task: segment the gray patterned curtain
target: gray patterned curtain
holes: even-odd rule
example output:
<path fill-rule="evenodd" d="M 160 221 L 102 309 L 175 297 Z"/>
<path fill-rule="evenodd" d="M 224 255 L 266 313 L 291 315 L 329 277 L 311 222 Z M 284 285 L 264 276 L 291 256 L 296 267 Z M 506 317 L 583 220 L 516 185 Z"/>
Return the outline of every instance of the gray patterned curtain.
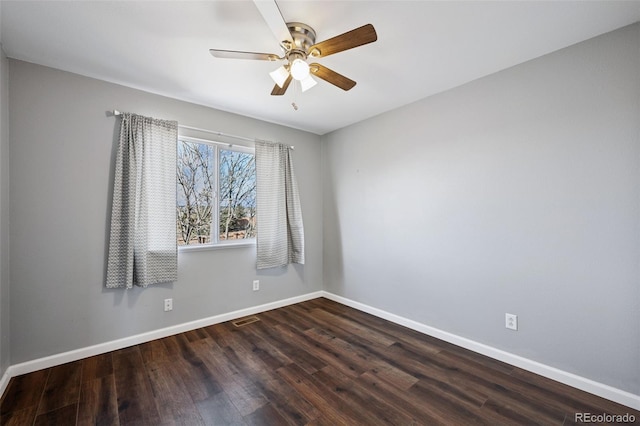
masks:
<path fill-rule="evenodd" d="M 257 186 L 257 269 L 262 269 L 281 266 L 291 263 L 304 264 L 304 229 L 296 179 L 294 174 L 291 151 L 286 145 L 257 141 L 255 147 Z"/>
<path fill-rule="evenodd" d="M 134 285 L 145 287 L 152 284 L 177 280 L 176 206 L 177 122 L 160 120 L 124 112 L 121 117 L 121 124 L 114 183 L 106 288 L 122 287 L 129 289 Z"/>

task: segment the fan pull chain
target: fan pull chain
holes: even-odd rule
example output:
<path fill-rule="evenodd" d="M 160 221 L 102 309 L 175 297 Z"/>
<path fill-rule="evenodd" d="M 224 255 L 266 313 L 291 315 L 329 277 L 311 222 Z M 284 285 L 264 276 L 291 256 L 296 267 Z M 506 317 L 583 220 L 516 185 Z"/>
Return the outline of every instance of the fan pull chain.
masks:
<path fill-rule="evenodd" d="M 299 84 L 300 84 L 297 80 L 293 79 L 292 101 L 291 104 L 294 110 L 294 111 L 298 111 L 299 108 L 296 102 L 297 95 L 299 91 Z"/>

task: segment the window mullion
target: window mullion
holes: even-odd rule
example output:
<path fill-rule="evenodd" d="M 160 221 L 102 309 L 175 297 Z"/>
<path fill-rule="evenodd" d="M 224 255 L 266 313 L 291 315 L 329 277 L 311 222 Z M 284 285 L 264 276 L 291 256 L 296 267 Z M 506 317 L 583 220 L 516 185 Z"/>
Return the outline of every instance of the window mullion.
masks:
<path fill-rule="evenodd" d="M 212 206 L 213 211 L 211 216 L 212 220 L 211 227 L 211 241 L 215 244 L 219 243 L 219 220 L 220 200 L 219 196 L 220 192 L 219 165 L 219 146 L 213 145 L 215 149 L 213 158 L 214 164 L 213 171 L 214 169 L 214 184 L 213 207 Z"/>

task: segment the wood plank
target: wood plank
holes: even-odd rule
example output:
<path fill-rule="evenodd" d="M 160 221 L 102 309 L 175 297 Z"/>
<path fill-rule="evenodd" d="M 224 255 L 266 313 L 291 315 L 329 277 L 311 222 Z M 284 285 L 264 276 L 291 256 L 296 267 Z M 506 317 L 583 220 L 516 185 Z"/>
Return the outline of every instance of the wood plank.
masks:
<path fill-rule="evenodd" d="M 200 401 L 212 397 L 223 390 L 217 379 L 207 366 L 203 361 L 185 335 L 181 334 L 171 340 L 177 344 L 176 350 L 180 352 L 171 362 L 172 366 L 182 378 L 194 402 Z"/>
<path fill-rule="evenodd" d="M 373 345 L 377 345 L 383 347 L 388 347 L 397 341 L 397 339 L 373 329 L 370 327 L 349 319 L 335 315 L 322 309 L 314 309 L 310 312 L 314 319 L 318 319 L 322 320 L 324 324 L 333 324 L 346 332 L 350 335 L 355 335 L 368 341 Z"/>
<path fill-rule="evenodd" d="M 180 355 L 180 349 L 177 340 L 180 334 L 170 336 L 159 339 L 159 343 L 160 341 L 164 347 L 165 351 L 165 356 L 171 359 L 175 357 Z"/>
<path fill-rule="evenodd" d="M 271 377 L 270 374 L 271 369 L 266 368 L 265 364 L 258 358 L 252 355 L 251 351 L 246 345 L 235 343 L 230 346 L 224 348 L 223 353 L 225 358 L 239 374 L 243 374 L 247 377 L 250 377 L 253 383 L 263 379 L 267 380 Z"/>
<path fill-rule="evenodd" d="M 263 326 L 253 332 L 259 331 L 261 336 L 273 347 L 278 348 L 279 351 L 287 355 L 291 363 L 297 364 L 308 373 L 312 373 L 326 366 L 326 363 L 316 357 L 310 352 L 290 342 L 288 338 L 275 327 L 281 323 L 270 323 L 263 321 Z"/>
<path fill-rule="evenodd" d="M 208 338 L 209 334 L 204 330 L 200 328 L 201 329 L 197 329 L 185 332 L 184 335 L 187 339 L 190 342 L 194 342 L 198 340 Z"/>
<path fill-rule="evenodd" d="M 267 404 L 267 401 L 248 375 L 234 367 L 227 359 L 222 349 L 214 343 L 213 344 L 205 340 L 202 340 L 191 345 L 214 375 L 222 387 L 224 393 L 227 394 L 241 416 L 247 415 Z M 217 394 L 211 397 L 201 401 L 214 399 L 220 394 Z M 200 406 L 198 400 L 197 405 Z"/>
<path fill-rule="evenodd" d="M 34 423 L 34 426 L 56 426 L 75 425 L 77 422 L 77 413 L 78 403 L 73 404 L 61 407 L 55 409 L 38 415 Z"/>
<path fill-rule="evenodd" d="M 291 387 L 287 385 L 285 381 L 278 377 L 275 377 L 266 381 L 262 380 L 256 382 L 256 385 L 261 391 L 272 406 L 289 422 L 293 424 L 305 424 L 320 416 L 321 412 L 313 405 Z"/>
<path fill-rule="evenodd" d="M 287 325 L 280 325 L 276 328 L 293 343 L 311 353 L 316 357 L 321 360 L 329 366 L 332 366 L 344 374 L 354 378 L 366 371 L 356 363 L 342 357 L 342 355 L 331 348 L 324 345 L 316 341 L 304 333 L 294 328 Z"/>
<path fill-rule="evenodd" d="M 121 424 L 160 424 L 160 417 L 156 407 L 154 395 L 146 373 L 140 352 L 139 345 L 117 351 L 112 354 L 114 366 L 114 376 L 116 387 L 119 420 Z"/>
<path fill-rule="evenodd" d="M 205 327 L 205 331 L 218 346 L 222 348 L 229 346 L 230 342 L 235 339 L 235 334 L 237 330 L 230 330 L 226 324 L 216 324 L 211 326 Z"/>
<path fill-rule="evenodd" d="M 476 393 L 487 399 L 483 405 L 482 414 L 488 418 L 503 417 L 507 414 L 509 421 L 514 421 L 515 417 L 513 410 L 517 409 L 519 414 L 525 414 L 532 418 L 540 419 L 543 423 L 554 424 L 561 422 L 564 416 L 563 412 L 549 405 L 537 403 L 530 392 L 535 391 L 524 386 L 515 388 L 502 386 L 496 383 L 496 381 L 504 383 L 503 379 L 510 380 L 503 372 L 485 368 L 481 363 L 474 363 L 467 359 L 442 351 L 436 356 L 428 360 L 429 365 L 442 370 L 447 369 L 452 372 L 450 384 L 460 389 L 455 391 L 445 392 L 450 396 L 455 397 L 464 402 L 465 400 L 464 393 Z M 423 384 L 429 384 L 441 390 L 443 385 L 433 382 L 433 378 L 438 377 L 438 373 L 429 373 L 424 377 Z M 448 362 L 442 362 L 442 358 L 448 358 Z M 502 410 L 496 409 L 501 406 Z M 505 421 L 504 417 L 501 421 Z"/>
<path fill-rule="evenodd" d="M 5 393 L 0 401 L 0 414 L 5 415 L 13 412 L 27 409 L 32 407 L 36 410 L 39 403 L 51 369 L 45 369 L 27 374 L 18 376 L 11 379 Z"/>
<path fill-rule="evenodd" d="M 206 425 L 244 426 L 246 423 L 241 413 L 231 401 L 226 392 L 221 392 L 205 400 L 197 402 L 196 405 L 201 417 Z"/>
<path fill-rule="evenodd" d="M 305 334 L 322 343 L 336 352 L 341 354 L 342 359 L 347 359 L 350 363 L 359 365 L 363 371 L 373 371 L 377 374 L 386 376 L 389 380 L 393 380 L 394 384 L 400 389 L 406 390 L 419 380 L 410 374 L 388 363 L 386 358 L 378 356 L 378 354 L 368 351 L 361 346 L 352 344 L 329 334 L 322 330 L 311 329 L 306 331 Z M 385 352 L 383 347 L 382 352 Z"/>
<path fill-rule="evenodd" d="M 478 407 L 475 407 L 474 404 L 460 399 L 457 395 L 452 395 L 438 388 L 423 382 L 419 381 L 408 392 L 421 400 L 428 402 L 434 416 L 444 418 L 452 424 L 473 424 L 484 423 L 478 411 Z"/>
<path fill-rule="evenodd" d="M 104 354 L 93 356 L 82 360 L 82 382 L 89 381 L 108 376 L 113 374 L 113 365 L 111 352 Z"/>
<path fill-rule="evenodd" d="M 329 366 L 313 374 L 313 377 L 324 386 L 327 391 L 335 393 L 353 409 L 360 410 L 366 418 L 366 424 L 375 425 L 406 425 L 415 424 L 415 420 L 401 411 L 390 405 L 383 400 L 368 392 L 351 378 L 341 374 L 331 366 Z"/>
<path fill-rule="evenodd" d="M 547 417 L 543 419 L 538 412 L 532 411 L 527 407 L 516 404 L 505 404 L 504 401 L 498 401 L 490 398 L 483 406 L 480 411 L 481 417 L 487 419 L 493 419 L 496 424 L 530 424 L 553 425 L 563 425 L 565 418 L 564 414 L 554 419 Z"/>
<path fill-rule="evenodd" d="M 245 416 L 245 420 L 247 424 L 254 426 L 271 426 L 275 425 L 296 424 L 290 422 L 281 415 L 270 403 L 266 405 L 261 407 L 249 415 Z"/>
<path fill-rule="evenodd" d="M 170 361 L 171 357 L 167 348 L 162 340 L 153 340 L 153 341 L 144 343 L 139 345 L 141 356 L 144 364 L 148 365 L 152 363 L 160 363 Z"/>
<path fill-rule="evenodd" d="M 34 405 L 27 408 L 19 410 L 9 411 L 7 413 L 0 415 L 0 425 L 5 426 L 15 426 L 32 425 L 35 420 L 37 410 L 37 406 Z"/>
<path fill-rule="evenodd" d="M 400 369 L 386 363 L 382 361 L 378 361 L 377 365 L 373 368 L 364 374 L 370 373 L 381 379 L 382 379 L 391 384 L 396 388 L 403 391 L 407 390 L 419 380 L 410 374 Z"/>
<path fill-rule="evenodd" d="M 538 411 L 538 417 L 555 419 L 562 413 L 578 411 L 582 412 L 591 410 L 589 404 L 566 393 L 560 393 L 552 392 L 531 381 L 522 380 L 495 370 L 489 370 L 480 363 L 473 362 L 456 354 L 444 351 L 438 355 L 444 364 L 456 369 L 472 384 L 490 395 L 494 399 L 507 398 L 521 404 L 526 404 Z"/>
<path fill-rule="evenodd" d="M 291 359 L 278 350 L 272 350 L 273 346 L 266 343 L 256 332 L 252 332 L 251 330 L 254 324 L 242 328 L 239 334 L 242 338 L 233 343 L 231 346 L 236 350 L 242 350 L 251 355 L 256 359 L 265 364 L 266 368 L 271 372 L 284 365 L 291 363 Z"/>
<path fill-rule="evenodd" d="M 623 415 L 627 413 L 634 415 L 640 424 L 640 411 L 631 409 L 625 406 L 569 386 L 564 384 L 515 367 L 510 376 L 526 382 L 534 384 L 537 388 L 541 389 L 546 393 L 550 393 L 553 395 L 560 395 L 572 398 L 572 402 L 566 402 L 570 409 L 566 410 L 568 417 L 574 418 L 575 412 L 584 412 L 579 410 L 585 409 L 585 403 L 587 412 L 595 413 L 600 412 Z"/>
<path fill-rule="evenodd" d="M 190 393 L 182 379 L 181 372 L 174 362 L 168 362 L 164 363 L 154 363 L 153 367 L 147 369 L 150 384 L 153 392 L 157 410 L 163 423 L 168 425 L 172 424 L 177 425 L 191 425 L 196 426 L 205 424 L 199 412 L 190 395 Z"/>
<path fill-rule="evenodd" d="M 78 361 L 52 367 L 38 407 L 38 415 L 72 404 L 78 403 L 82 370 L 82 361 Z"/>
<path fill-rule="evenodd" d="M 361 424 L 366 423 L 366 418 L 361 415 L 362 411 L 355 409 L 333 392 L 328 392 L 325 387 L 314 378 L 312 374 L 308 374 L 301 368 L 295 364 L 291 364 L 277 370 L 277 372 L 283 379 L 307 400 L 319 409 L 322 415 L 314 420 L 322 419 L 317 422 L 324 424 L 327 420 L 329 424 L 338 425 Z"/>
<path fill-rule="evenodd" d="M 439 358 L 435 355 L 409 349 L 402 344 L 396 343 L 389 350 L 390 357 L 393 357 L 395 363 L 399 365 L 419 380 L 422 386 L 430 387 L 448 395 L 449 397 L 457 399 L 460 402 L 475 407 L 480 407 L 489 397 L 486 391 L 473 386 L 472 377 L 465 375 L 455 368 L 451 368 L 439 361 Z"/>
<path fill-rule="evenodd" d="M 259 314 L 261 318 L 265 317 L 279 323 L 279 325 L 288 325 L 295 328 L 299 331 L 303 332 L 311 328 L 316 327 L 311 317 L 302 317 L 294 313 L 287 309 L 276 309 Z"/>
<path fill-rule="evenodd" d="M 450 424 L 449 416 L 444 414 L 440 411 L 431 408 L 432 401 L 424 400 L 414 394 L 409 392 L 399 392 L 395 386 L 381 378 L 376 376 L 370 372 L 367 372 L 358 378 L 358 381 L 371 392 L 381 398 L 387 401 L 410 416 L 418 420 L 418 424 L 441 425 Z"/>
<path fill-rule="evenodd" d="M 116 426 L 119 425 L 119 419 L 115 379 L 113 375 L 99 377 L 92 380 L 82 381 L 78 411 L 78 424 L 89 425 L 112 425 Z"/>
<path fill-rule="evenodd" d="M 392 323 L 383 319 L 361 311 L 356 310 L 324 298 L 321 298 L 311 301 L 316 303 L 318 307 L 338 317 L 344 318 L 382 334 L 395 341 L 421 347 L 424 350 L 432 353 L 436 353 L 445 348 L 449 348 L 453 345 L 398 324 Z"/>
<path fill-rule="evenodd" d="M 455 369 L 451 369 L 444 365 L 437 363 L 437 358 L 430 351 L 416 352 L 409 350 L 400 343 L 396 343 L 382 352 L 372 350 L 373 355 L 396 370 L 408 375 L 404 377 L 414 378 L 414 384 L 419 380 L 425 381 L 431 385 L 459 398 L 463 401 L 467 401 L 478 407 L 488 399 L 488 394 L 477 389 L 469 384 L 469 377 L 463 376 Z M 385 378 L 384 374 L 380 374 L 375 367 L 369 371 L 381 378 Z M 399 389 L 403 389 L 402 383 L 392 382 Z M 404 383 L 408 385 L 408 378 Z"/>
<path fill-rule="evenodd" d="M 242 332 L 244 337 L 249 341 L 249 338 L 254 348 L 252 349 L 254 353 L 268 354 L 270 358 L 274 358 L 274 361 L 281 366 L 289 364 L 293 362 L 285 350 L 291 345 L 281 345 L 268 338 L 273 335 L 272 330 L 269 326 L 261 322 L 257 322 L 243 327 Z"/>
<path fill-rule="evenodd" d="M 236 368 L 253 378 L 253 382 L 273 408 L 284 418 L 289 422 L 296 424 L 303 424 L 315 418 L 320 414 L 315 407 L 299 395 L 291 388 L 286 385 L 283 380 L 273 374 L 273 370 L 269 367 L 256 356 L 246 349 L 239 345 L 234 345 L 234 347 L 229 347 L 224 349 L 225 356 L 233 363 Z"/>

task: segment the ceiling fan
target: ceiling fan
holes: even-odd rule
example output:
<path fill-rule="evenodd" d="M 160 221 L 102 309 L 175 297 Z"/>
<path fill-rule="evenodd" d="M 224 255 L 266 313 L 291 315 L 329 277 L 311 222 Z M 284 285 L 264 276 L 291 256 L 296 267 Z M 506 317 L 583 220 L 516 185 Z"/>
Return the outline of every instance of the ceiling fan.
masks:
<path fill-rule="evenodd" d="M 256 5 L 271 30 L 278 40 L 283 51 L 283 55 L 214 49 L 210 49 L 210 53 L 217 58 L 244 59 L 270 61 L 286 61 L 286 63 L 269 74 L 276 83 L 270 95 L 280 96 L 284 94 L 293 80 L 299 81 L 303 92 L 309 89 L 317 84 L 312 75 L 324 80 L 346 91 L 354 87 L 356 82 L 316 62 L 310 63 L 306 62 L 311 58 L 321 58 L 376 41 L 377 35 L 373 25 L 368 24 L 316 44 L 316 31 L 308 25 L 298 22 L 285 22 L 275 0 L 255 0 Z"/>

